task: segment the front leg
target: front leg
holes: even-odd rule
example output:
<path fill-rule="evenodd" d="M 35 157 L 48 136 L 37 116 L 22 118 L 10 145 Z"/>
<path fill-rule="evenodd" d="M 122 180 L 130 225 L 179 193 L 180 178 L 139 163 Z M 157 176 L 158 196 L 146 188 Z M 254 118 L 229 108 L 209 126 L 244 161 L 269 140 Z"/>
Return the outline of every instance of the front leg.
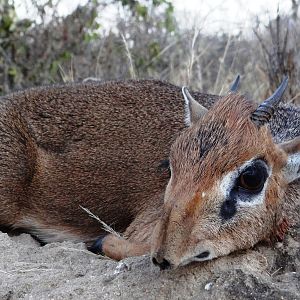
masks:
<path fill-rule="evenodd" d="M 117 236 L 113 234 L 109 234 L 104 237 L 98 239 L 92 246 L 88 248 L 92 252 L 106 256 L 115 260 L 121 260 L 127 257 L 138 256 L 143 255 L 149 253 L 150 249 L 150 243 L 135 243 L 128 240 L 122 237 Z"/>
<path fill-rule="evenodd" d="M 138 215 L 126 230 L 123 238 L 117 235 L 112 233 L 105 236 L 100 237 L 89 249 L 91 251 L 98 254 L 104 255 L 113 259 L 118 260 L 123 259 L 127 257 L 138 256 L 150 253 L 151 244 L 150 243 L 153 230 L 160 216 L 160 210 L 151 208 L 144 211 Z"/>

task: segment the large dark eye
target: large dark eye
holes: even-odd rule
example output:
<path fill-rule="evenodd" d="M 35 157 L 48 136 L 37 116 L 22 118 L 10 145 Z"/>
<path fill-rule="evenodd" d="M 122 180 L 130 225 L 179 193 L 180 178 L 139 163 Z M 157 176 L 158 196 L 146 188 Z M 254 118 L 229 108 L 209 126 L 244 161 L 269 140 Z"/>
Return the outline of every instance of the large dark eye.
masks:
<path fill-rule="evenodd" d="M 164 177 L 169 178 L 171 177 L 170 163 L 168 159 L 164 160 L 162 160 L 159 165 L 158 168 L 159 171 Z"/>
<path fill-rule="evenodd" d="M 266 168 L 265 163 L 261 161 L 257 161 L 256 163 L 251 166 L 250 166 L 243 171 L 240 175 L 238 179 L 238 188 L 245 191 L 249 192 L 256 193 L 260 192 L 263 188 L 263 187 L 268 175 Z"/>

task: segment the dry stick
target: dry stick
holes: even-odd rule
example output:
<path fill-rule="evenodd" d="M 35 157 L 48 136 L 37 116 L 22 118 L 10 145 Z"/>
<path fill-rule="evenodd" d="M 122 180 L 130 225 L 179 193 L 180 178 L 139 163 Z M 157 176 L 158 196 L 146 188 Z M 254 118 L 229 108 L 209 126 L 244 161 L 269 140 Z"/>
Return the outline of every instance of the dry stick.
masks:
<path fill-rule="evenodd" d="M 205 46 L 203 50 L 200 51 L 202 52 L 198 53 L 200 54 L 196 56 L 196 60 L 200 59 L 205 53 L 206 55 L 207 50 L 211 48 L 211 43 L 208 42 L 206 46 L 206 48 Z"/>
<path fill-rule="evenodd" d="M 217 75 L 216 81 L 214 87 L 214 94 L 218 93 L 217 92 L 216 90 L 219 84 L 219 82 L 222 69 L 223 70 L 225 59 L 227 55 L 228 50 L 230 45 L 232 36 L 230 35 L 227 42 L 226 46 L 224 50 L 224 53 L 220 61 L 219 69 Z"/>
<path fill-rule="evenodd" d="M 284 72 L 284 52 L 281 51 L 280 46 L 280 36 L 281 30 L 280 30 L 282 26 L 281 25 L 282 23 L 279 14 L 279 8 L 278 6 L 276 22 L 277 30 L 276 35 L 277 39 L 276 44 L 277 42 L 277 58 L 281 72 Z M 284 46 L 285 45 L 283 45 L 282 50 Z"/>
<path fill-rule="evenodd" d="M 188 64 L 187 73 L 187 80 L 186 84 L 189 85 L 192 74 L 192 69 L 193 67 L 195 54 L 194 53 L 194 49 L 196 41 L 197 38 L 199 34 L 199 30 L 195 30 L 197 29 L 195 28 L 193 37 L 191 46 L 190 59 Z"/>
<path fill-rule="evenodd" d="M 279 60 L 280 48 L 280 20 L 279 11 L 276 13 L 278 14 L 276 20 L 276 40 L 277 54 Z"/>
<path fill-rule="evenodd" d="M 75 81 L 74 74 L 73 65 L 74 67 L 74 57 L 75 56 L 71 55 L 71 59 L 70 64 L 71 64 L 70 66 L 70 70 L 69 75 L 71 82 L 74 82 Z"/>
<path fill-rule="evenodd" d="M 3 72 L 4 76 L 3 85 L 4 91 L 8 92 L 10 89 L 9 90 L 8 77 L 8 66 L 12 64 L 12 62 L 10 58 L 7 54 L 5 50 L 0 46 L 0 53 L 1 51 L 3 58 L 4 56 L 4 70 Z"/>
<path fill-rule="evenodd" d="M 300 97 L 300 93 L 297 93 L 294 97 L 287 102 L 287 104 L 289 104 L 293 102 L 293 101 L 299 97 Z"/>
<path fill-rule="evenodd" d="M 129 49 L 128 44 L 126 40 L 124 35 L 122 33 L 121 35 L 122 39 L 125 47 L 127 56 L 129 61 L 129 69 L 130 75 L 132 79 L 136 79 L 136 76 L 134 68 L 133 63 L 132 57 Z"/>
<path fill-rule="evenodd" d="M 284 40 L 282 53 L 284 54 L 282 55 L 285 55 L 287 47 L 288 40 L 289 34 L 289 26 L 287 26 L 287 27 Z"/>
<path fill-rule="evenodd" d="M 105 43 L 108 38 L 109 37 L 104 37 L 104 39 L 100 39 L 99 50 L 96 60 L 95 73 L 96 78 L 100 78 L 100 71 L 101 70 L 100 63 L 100 58 L 102 54 L 104 46 Z"/>
<path fill-rule="evenodd" d="M 260 45 L 262 49 L 262 51 L 263 57 L 267 66 L 267 68 L 269 80 L 270 81 L 273 79 L 270 77 L 270 73 L 272 73 L 272 66 L 270 66 L 271 56 L 271 55 L 266 46 L 264 42 L 258 33 L 254 28 L 253 31 L 258 40 Z"/>
<path fill-rule="evenodd" d="M 200 61 L 201 57 L 205 55 L 207 51 L 211 46 L 211 44 L 209 43 L 207 43 L 207 46 L 202 49 L 200 53 L 195 58 L 195 59 L 198 63 L 198 70 L 197 85 L 200 90 L 203 90 L 203 74 L 204 74 L 206 69 L 208 69 L 212 62 L 212 61 L 209 63 L 203 68 L 202 69 L 202 65 Z"/>
<path fill-rule="evenodd" d="M 283 267 L 281 267 L 279 268 L 269 275 L 272 277 L 280 271 Z"/>
<path fill-rule="evenodd" d="M 172 43 L 168 45 L 163 49 L 156 55 L 155 55 L 147 65 L 145 65 L 145 68 L 150 67 L 148 66 L 152 65 L 153 62 L 161 56 L 168 50 L 176 44 L 179 42 L 175 41 L 173 42 Z"/>
<path fill-rule="evenodd" d="M 234 54 L 233 58 L 234 57 L 230 65 L 227 69 L 229 71 L 225 72 L 227 73 L 227 76 L 225 76 L 225 79 L 228 79 L 228 75 L 229 77 L 231 73 L 235 62 L 235 60 L 238 55 L 237 56 L 237 52 L 236 50 Z M 221 87 L 220 94 L 223 94 L 223 90 L 227 88 L 227 92 L 229 92 L 228 89 L 228 84 L 224 82 L 226 81 L 224 80 L 222 81 L 224 81 Z"/>
<path fill-rule="evenodd" d="M 279 62 L 279 54 L 280 48 L 279 41 L 277 44 L 277 39 L 274 32 L 273 26 L 271 21 L 269 21 L 269 25 L 268 27 L 270 32 L 272 43 L 272 47 L 276 49 L 276 54 L 277 62 Z M 270 63 L 269 64 L 269 76 L 271 80 L 271 83 L 274 79 L 274 75 L 277 74 L 276 65 L 272 63 L 272 58 L 270 55 L 269 59 Z M 278 20 L 276 25 L 278 26 Z M 276 78 L 275 79 L 276 81 Z"/>
<path fill-rule="evenodd" d="M 268 56 L 272 56 L 271 55 L 264 43 L 262 39 L 259 35 L 257 31 L 254 29 L 253 30 L 253 31 L 255 35 L 259 41 L 263 49 Z"/>

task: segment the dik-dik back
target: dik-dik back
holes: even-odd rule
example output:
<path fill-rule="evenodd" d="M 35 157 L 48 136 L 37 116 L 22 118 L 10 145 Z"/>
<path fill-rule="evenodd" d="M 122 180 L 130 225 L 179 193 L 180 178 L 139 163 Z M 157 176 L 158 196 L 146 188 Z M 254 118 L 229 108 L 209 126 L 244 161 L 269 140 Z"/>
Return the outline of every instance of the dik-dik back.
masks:
<path fill-rule="evenodd" d="M 0 129 L 0 225 L 28 230 L 44 242 L 57 241 L 69 239 L 81 241 L 93 240 L 103 232 L 99 223 L 88 216 L 79 206 L 86 207 L 105 222 L 119 231 L 124 231 L 138 214 L 150 207 L 159 207 L 162 203 L 164 189 L 168 179 L 168 166 L 164 166 L 164 162 L 168 159 L 170 147 L 176 136 L 185 126 L 184 102 L 180 88 L 163 82 L 150 80 L 146 81 L 79 84 L 30 89 L 1 98 Z M 209 107 L 216 97 L 199 94 L 200 100 Z"/>

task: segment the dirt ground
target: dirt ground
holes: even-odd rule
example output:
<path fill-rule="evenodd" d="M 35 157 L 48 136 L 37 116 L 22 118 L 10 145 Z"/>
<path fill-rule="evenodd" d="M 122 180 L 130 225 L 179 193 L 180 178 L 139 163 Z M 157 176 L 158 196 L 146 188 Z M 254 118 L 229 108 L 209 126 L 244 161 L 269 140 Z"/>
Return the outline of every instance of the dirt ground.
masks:
<path fill-rule="evenodd" d="M 100 258 L 86 250 L 84 245 L 67 242 L 63 243 L 54 243 L 41 247 L 30 235 L 24 234 L 12 237 L 0 232 L 0 299 L 227 299 L 300 299 L 300 225 L 293 228 L 282 243 L 278 243 L 274 246 L 266 245 L 260 245 L 250 250 L 238 253 L 209 262 L 193 264 L 176 270 L 161 271 L 150 263 L 150 259 L 146 256 L 127 259 L 120 262 L 116 262 Z"/>

